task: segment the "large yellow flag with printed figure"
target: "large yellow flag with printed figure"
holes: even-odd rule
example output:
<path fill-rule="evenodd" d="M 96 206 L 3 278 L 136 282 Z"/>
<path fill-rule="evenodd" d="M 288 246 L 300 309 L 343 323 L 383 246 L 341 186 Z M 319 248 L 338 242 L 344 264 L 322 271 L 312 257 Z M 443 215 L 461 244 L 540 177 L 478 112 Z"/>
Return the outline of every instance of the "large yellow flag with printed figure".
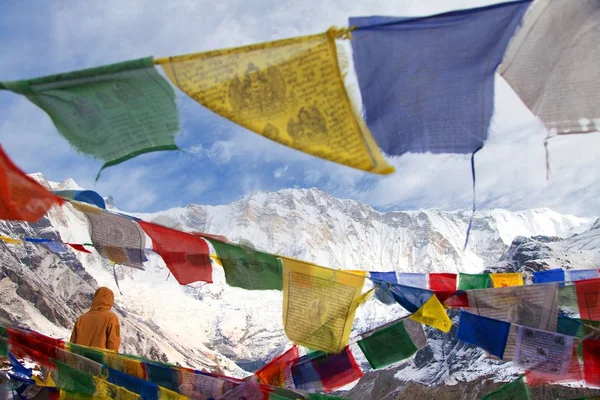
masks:
<path fill-rule="evenodd" d="M 326 33 L 240 47 L 172 57 L 157 60 L 172 83 L 198 102 L 216 113 L 272 140 L 312 155 L 363 170 L 383 174 L 395 171 L 385 160 L 370 132 L 356 111 L 347 94 L 338 63 L 335 40 L 348 32 L 331 29 Z"/>
<path fill-rule="evenodd" d="M 452 323 L 440 301 L 438 299 L 434 294 L 424 305 L 408 318 L 426 325 L 431 326 L 444 332 L 448 332 L 451 329 Z"/>
<path fill-rule="evenodd" d="M 524 286 L 523 274 L 519 272 L 520 273 L 506 273 L 490 274 L 490 277 L 493 283 L 494 288 L 506 287 L 517 286 Z"/>
<path fill-rule="evenodd" d="M 361 293 L 365 278 L 359 275 L 322 267 L 312 264 L 286 258 L 279 258 L 283 265 L 283 312 L 284 328 L 287 336 L 292 342 L 312 349 L 324 351 L 328 353 L 338 353 L 344 349 L 348 342 L 356 309 L 361 299 Z"/>

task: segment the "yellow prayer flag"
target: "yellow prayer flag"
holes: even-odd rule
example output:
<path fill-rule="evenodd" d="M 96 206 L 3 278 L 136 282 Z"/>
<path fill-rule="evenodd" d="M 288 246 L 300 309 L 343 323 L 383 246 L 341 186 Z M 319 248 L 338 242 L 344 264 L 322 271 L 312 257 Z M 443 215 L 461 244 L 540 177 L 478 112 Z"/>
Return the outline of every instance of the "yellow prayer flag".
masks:
<path fill-rule="evenodd" d="M 9 244 L 19 245 L 23 243 L 23 241 L 19 239 L 15 239 L 5 236 L 0 236 L 0 240 L 1 240 Z"/>
<path fill-rule="evenodd" d="M 523 274 L 519 272 L 520 273 L 506 273 L 490 274 L 493 284 L 494 288 L 514 286 L 523 286 L 524 284 L 523 278 Z"/>
<path fill-rule="evenodd" d="M 170 81 L 199 103 L 220 115 L 272 140 L 312 155 L 373 173 L 385 174 L 393 172 L 394 168 L 387 164 L 377 144 L 348 96 L 338 64 L 335 40 L 348 32 L 331 29 L 325 33 L 240 47 L 159 59 L 154 62 L 161 64 Z"/>
<path fill-rule="evenodd" d="M 444 332 L 448 332 L 451 329 L 452 323 L 446 312 L 437 297 L 434 294 L 425 304 L 413 314 L 409 318 L 420 323 L 431 326 Z"/>
<path fill-rule="evenodd" d="M 279 258 L 283 263 L 283 312 L 284 328 L 287 336 L 292 342 L 312 349 L 324 351 L 328 353 L 340 353 L 348 343 L 356 309 L 361 298 L 361 291 L 366 277 L 338 270 L 334 270 L 308 263 L 287 258 Z"/>

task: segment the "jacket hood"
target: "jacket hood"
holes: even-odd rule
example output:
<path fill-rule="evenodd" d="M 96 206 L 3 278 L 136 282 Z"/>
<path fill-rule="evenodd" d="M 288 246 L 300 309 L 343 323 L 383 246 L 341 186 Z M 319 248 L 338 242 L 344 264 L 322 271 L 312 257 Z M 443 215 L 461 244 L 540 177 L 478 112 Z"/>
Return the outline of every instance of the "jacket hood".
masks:
<path fill-rule="evenodd" d="M 111 309 L 114 303 L 114 293 L 109 288 L 105 287 L 100 287 L 95 292 L 92 304 L 90 311 L 107 311 Z"/>

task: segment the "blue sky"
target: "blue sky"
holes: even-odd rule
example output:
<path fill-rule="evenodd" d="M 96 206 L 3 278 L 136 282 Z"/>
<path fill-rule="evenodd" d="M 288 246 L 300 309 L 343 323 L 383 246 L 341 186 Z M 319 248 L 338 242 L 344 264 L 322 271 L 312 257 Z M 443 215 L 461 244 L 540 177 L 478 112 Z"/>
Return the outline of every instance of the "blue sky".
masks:
<path fill-rule="evenodd" d="M 178 92 L 183 128 L 176 141 L 185 152 L 160 152 L 147 154 L 103 171 L 100 181 L 94 185 L 94 178 L 102 163 L 77 153 L 55 129 L 46 114 L 25 99 L 10 92 L 0 90 L 0 141 L 12 159 L 27 172 L 41 172 L 53 182 L 72 177 L 80 186 L 113 196 L 118 207 L 131 212 L 150 212 L 188 204 L 225 204 L 257 190 L 269 191 L 293 187 L 318 187 L 339 197 L 361 200 L 379 209 L 441 208 L 451 210 L 471 207 L 471 181 L 469 157 L 460 155 L 409 154 L 389 160 L 398 170 L 394 175 L 381 177 L 324 161 L 272 142 L 217 116 Z M 105 0 L 101 2 L 26 1 L 4 2 L 0 16 L 0 80 L 30 78 L 152 55 L 156 57 L 182 54 L 321 32 L 333 25 L 344 26 L 349 16 L 374 15 L 415 16 L 498 2 L 491 0 L 420 0 L 322 1 L 237 0 L 205 1 Z M 554 138 L 550 142 L 552 177 L 546 182 L 543 141 L 545 132 L 504 81 L 497 78 L 496 109 L 488 144 L 477 156 L 478 207 L 517 209 L 549 207 L 561 212 L 584 216 L 600 215 L 600 172 L 597 159 L 600 135 L 584 135 Z"/>

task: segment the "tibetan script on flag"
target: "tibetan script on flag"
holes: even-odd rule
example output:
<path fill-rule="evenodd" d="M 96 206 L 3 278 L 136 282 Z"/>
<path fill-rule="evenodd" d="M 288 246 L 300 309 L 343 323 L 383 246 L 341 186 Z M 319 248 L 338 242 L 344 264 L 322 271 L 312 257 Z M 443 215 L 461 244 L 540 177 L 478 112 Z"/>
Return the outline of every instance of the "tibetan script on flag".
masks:
<path fill-rule="evenodd" d="M 276 142 L 319 157 L 367 171 L 378 173 L 389 173 L 394 171 L 385 161 L 378 147 L 363 121 L 356 114 L 346 92 L 337 59 L 334 29 L 326 33 L 235 48 L 173 57 L 160 61 L 166 74 L 173 83 L 198 102 L 216 113 Z"/>

